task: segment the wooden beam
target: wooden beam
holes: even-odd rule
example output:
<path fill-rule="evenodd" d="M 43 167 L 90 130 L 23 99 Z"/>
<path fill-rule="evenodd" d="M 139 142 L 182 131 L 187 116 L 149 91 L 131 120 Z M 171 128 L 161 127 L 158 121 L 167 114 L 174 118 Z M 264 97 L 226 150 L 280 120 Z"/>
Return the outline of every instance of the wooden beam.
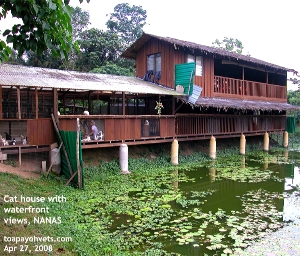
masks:
<path fill-rule="evenodd" d="M 79 143 L 81 143 L 80 134 L 80 125 L 79 118 L 77 118 L 77 129 L 76 146 L 76 161 L 77 165 L 78 181 L 78 187 L 81 188 L 82 188 L 82 171 L 80 163 L 79 154 Z"/>
<path fill-rule="evenodd" d="M 21 97 L 20 92 L 20 88 L 18 85 L 17 90 L 17 108 L 18 106 L 17 113 L 17 118 L 20 119 L 21 119 Z"/>
<path fill-rule="evenodd" d="M 55 118 L 57 122 L 59 122 L 58 115 L 58 95 L 57 88 L 53 88 L 53 113 Z"/>
<path fill-rule="evenodd" d="M 38 110 L 38 89 L 39 88 L 35 87 L 35 118 L 38 119 L 38 113 L 39 115 Z"/>
<path fill-rule="evenodd" d="M 125 104 L 126 106 L 125 97 L 125 92 L 122 92 L 122 115 L 126 115 Z"/>
<path fill-rule="evenodd" d="M 62 146 L 64 156 L 65 156 L 67 163 L 70 174 L 71 176 L 73 171 L 72 170 L 72 169 L 69 159 L 68 155 L 65 148 L 64 143 Z M 63 141 L 59 132 L 59 130 L 57 126 L 57 122 L 56 124 L 54 116 L 53 114 L 51 115 L 55 130 L 56 130 L 57 136 L 58 136 L 60 141 L 63 142 Z"/>

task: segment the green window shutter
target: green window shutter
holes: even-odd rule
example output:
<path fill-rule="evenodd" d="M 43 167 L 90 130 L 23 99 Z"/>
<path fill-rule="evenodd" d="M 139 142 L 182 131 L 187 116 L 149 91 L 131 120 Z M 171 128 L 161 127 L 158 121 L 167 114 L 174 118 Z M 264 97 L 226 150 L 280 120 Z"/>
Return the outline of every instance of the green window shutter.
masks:
<path fill-rule="evenodd" d="M 184 93 L 190 95 L 193 93 L 194 75 L 195 66 L 195 62 L 189 62 L 191 63 L 187 63 L 179 64 L 175 65 L 175 87 L 178 85 L 182 85 L 184 88 Z"/>

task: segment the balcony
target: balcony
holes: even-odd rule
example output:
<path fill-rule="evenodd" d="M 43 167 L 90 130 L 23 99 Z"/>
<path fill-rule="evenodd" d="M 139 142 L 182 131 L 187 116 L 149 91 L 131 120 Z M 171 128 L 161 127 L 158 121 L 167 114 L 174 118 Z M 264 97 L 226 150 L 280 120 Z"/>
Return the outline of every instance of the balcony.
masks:
<path fill-rule="evenodd" d="M 258 82 L 236 79 L 225 77 L 218 76 L 214 76 L 214 97 L 231 98 L 237 98 L 251 100 L 266 100 L 271 101 L 286 102 L 287 92 L 286 93 L 287 88 L 284 86 L 270 84 Z"/>

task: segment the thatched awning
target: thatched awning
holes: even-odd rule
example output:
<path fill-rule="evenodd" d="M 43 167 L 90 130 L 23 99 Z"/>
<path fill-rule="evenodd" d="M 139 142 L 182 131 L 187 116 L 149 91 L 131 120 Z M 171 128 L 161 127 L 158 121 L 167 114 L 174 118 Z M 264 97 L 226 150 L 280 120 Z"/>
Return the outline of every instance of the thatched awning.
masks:
<path fill-rule="evenodd" d="M 206 108 L 211 107 L 225 110 L 232 109 L 236 109 L 245 111 L 249 110 L 273 111 L 271 110 L 280 111 L 295 110 L 300 111 L 300 107 L 299 106 L 295 106 L 287 103 L 272 102 L 262 101 L 256 101 L 244 100 L 234 99 L 212 98 L 207 98 L 199 97 L 195 104 L 191 104 L 188 100 L 188 98 L 183 98 L 182 100 L 187 103 L 196 107 Z"/>

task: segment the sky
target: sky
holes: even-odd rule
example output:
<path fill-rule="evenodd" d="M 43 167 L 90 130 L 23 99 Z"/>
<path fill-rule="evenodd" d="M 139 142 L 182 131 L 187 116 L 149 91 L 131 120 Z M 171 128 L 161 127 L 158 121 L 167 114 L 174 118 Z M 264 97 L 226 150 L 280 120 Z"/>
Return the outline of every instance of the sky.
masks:
<path fill-rule="evenodd" d="M 107 28 L 105 24 L 108 20 L 116 5 L 122 3 L 127 3 L 131 6 L 135 5 L 140 6 L 147 11 L 147 24 L 144 28 L 144 32 L 160 36 L 169 37 L 205 45 L 212 46 L 212 42 L 216 39 L 222 39 L 225 37 L 239 39 L 244 44 L 243 54 L 250 54 L 252 57 L 298 71 L 300 74 L 300 51 L 299 20 L 300 0 L 197 0 L 172 1 L 170 0 L 111 0 L 107 1 L 97 0 L 91 0 L 88 4 L 85 0 L 81 5 L 78 0 L 71 0 L 70 3 L 73 7 L 78 6 L 84 10 L 89 12 L 90 16 L 91 27 L 106 30 Z M 1 20 L 0 26 L 0 30 L 5 31 L 5 20 Z M 287 89 L 297 89 L 297 86 L 293 85 L 289 81 Z"/>

